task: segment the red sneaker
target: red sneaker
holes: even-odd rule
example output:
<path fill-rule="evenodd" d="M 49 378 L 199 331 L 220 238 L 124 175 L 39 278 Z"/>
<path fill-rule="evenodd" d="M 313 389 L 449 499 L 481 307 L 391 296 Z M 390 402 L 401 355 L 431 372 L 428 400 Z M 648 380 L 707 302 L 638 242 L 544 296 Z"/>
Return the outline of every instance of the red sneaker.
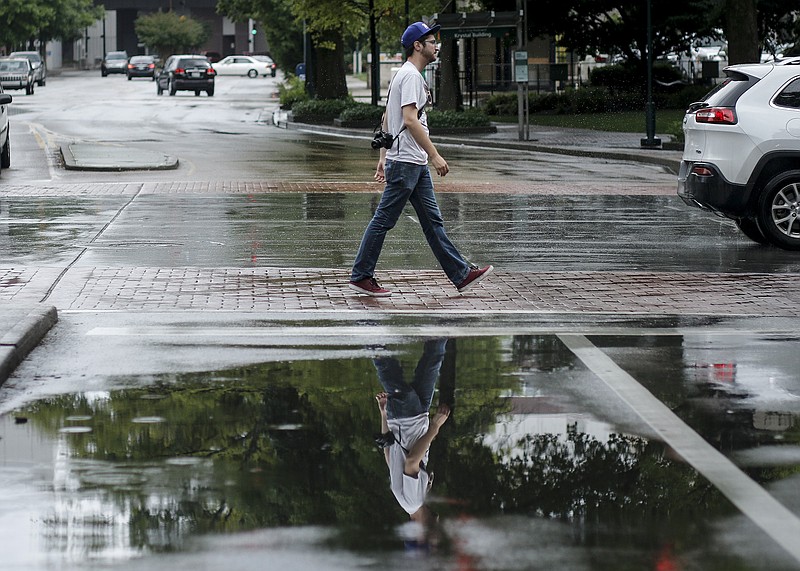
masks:
<path fill-rule="evenodd" d="M 391 295 L 391 291 L 381 287 L 373 276 L 369 278 L 366 278 L 356 282 L 351 281 L 349 284 L 349 288 L 360 293 L 375 297 L 387 297 Z"/>
<path fill-rule="evenodd" d="M 480 269 L 476 266 L 472 266 L 468 275 L 461 283 L 457 285 L 458 292 L 464 292 L 484 279 L 493 271 L 493 266 L 490 265 Z"/>

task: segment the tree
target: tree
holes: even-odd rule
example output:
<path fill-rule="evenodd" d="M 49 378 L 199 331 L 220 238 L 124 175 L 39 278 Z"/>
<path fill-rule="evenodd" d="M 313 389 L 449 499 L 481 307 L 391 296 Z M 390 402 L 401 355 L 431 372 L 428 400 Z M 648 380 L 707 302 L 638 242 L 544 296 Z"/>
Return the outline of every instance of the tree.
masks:
<path fill-rule="evenodd" d="M 291 10 L 291 2 L 286 0 L 220 0 L 217 5 L 218 13 L 223 14 L 235 22 L 245 22 L 250 18 L 262 22 L 269 22 L 269 25 L 263 26 L 271 57 L 282 70 L 291 71 L 295 70 L 295 65 L 303 61 L 304 54 L 303 45 L 303 29 L 302 22 L 298 22 Z"/>
<path fill-rule="evenodd" d="M 251 18 L 264 22 L 279 22 L 278 26 L 268 26 L 265 33 L 275 60 L 285 69 L 291 70 L 302 54 L 302 32 L 304 23 L 306 33 L 310 36 L 312 52 L 308 57 L 313 58 L 312 75 L 309 80 L 314 84 L 317 98 L 324 99 L 346 97 L 344 50 L 350 41 L 364 38 L 370 14 L 370 1 L 363 0 L 220 0 L 216 9 L 235 21 L 242 21 Z M 373 13 L 380 24 L 379 41 L 391 52 L 401 51 L 399 39 L 405 27 L 406 11 L 396 9 L 397 0 L 373 0 Z M 410 21 L 419 20 L 422 14 L 437 12 L 440 5 L 444 5 L 445 1 L 429 0 L 414 0 L 409 5 Z M 292 43 L 291 47 L 286 41 L 288 37 Z"/>
<path fill-rule="evenodd" d="M 64 41 L 70 41 L 80 38 L 84 29 L 103 17 L 104 11 L 103 6 L 95 6 L 92 0 L 59 0 L 47 3 L 53 8 L 54 16 L 51 22 L 40 28 L 38 37 L 42 43 L 50 40 L 57 39 Z"/>
<path fill-rule="evenodd" d="M 9 47 L 27 47 L 37 38 L 42 45 L 53 39 L 72 40 L 80 36 L 82 29 L 91 24 L 102 15 L 103 7 L 94 5 L 92 0 L 4 0 L 0 5 L 0 21 L 3 25 L 0 29 L 0 44 Z"/>
<path fill-rule="evenodd" d="M 140 40 L 163 57 L 176 53 L 191 51 L 203 44 L 208 39 L 208 31 L 202 24 L 191 18 L 183 15 L 179 15 L 174 12 L 159 12 L 141 16 L 135 21 L 135 30 Z"/>
<path fill-rule="evenodd" d="M 757 0 L 726 0 L 726 6 L 724 20 L 724 25 L 728 44 L 727 55 L 730 64 L 759 62 L 760 58 L 757 12 Z"/>

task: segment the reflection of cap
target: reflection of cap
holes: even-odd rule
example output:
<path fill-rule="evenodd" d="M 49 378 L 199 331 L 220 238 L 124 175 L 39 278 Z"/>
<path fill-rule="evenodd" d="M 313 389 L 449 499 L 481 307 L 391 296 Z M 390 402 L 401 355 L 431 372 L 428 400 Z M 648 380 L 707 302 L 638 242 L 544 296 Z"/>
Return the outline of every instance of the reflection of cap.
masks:
<path fill-rule="evenodd" d="M 422 22 L 415 22 L 406 29 L 402 36 L 401 43 L 404 48 L 408 48 L 412 46 L 414 42 L 419 40 L 423 37 L 430 34 L 434 34 L 438 32 L 441 26 L 437 24 L 431 27 Z"/>

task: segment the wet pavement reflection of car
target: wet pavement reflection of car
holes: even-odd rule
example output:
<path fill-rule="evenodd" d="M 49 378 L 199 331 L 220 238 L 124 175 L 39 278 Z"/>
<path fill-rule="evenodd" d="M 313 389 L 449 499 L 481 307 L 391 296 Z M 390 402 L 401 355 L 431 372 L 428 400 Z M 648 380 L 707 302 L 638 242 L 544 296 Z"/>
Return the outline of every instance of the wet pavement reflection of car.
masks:
<path fill-rule="evenodd" d="M 303 562 L 320 569 L 334 557 L 342 569 L 362 568 L 365 560 L 380 560 L 384 569 L 401 569 L 413 555 L 416 568 L 531 569 L 546 560 L 563 569 L 617 570 L 622 559 L 630 569 L 671 569 L 687 563 L 697 569 L 792 569 L 764 535 L 753 552 L 735 542 L 741 536 L 757 536 L 749 522 L 736 517 L 736 510 L 704 477 L 681 461 L 670 447 L 618 417 L 609 394 L 602 392 L 594 375 L 554 335 L 393 341 L 365 346 L 342 343 L 292 350 L 292 360 L 273 359 L 288 349 L 262 352 L 265 362 L 215 371 L 117 378 L 105 385 L 94 378 L 92 391 L 58 393 L 70 379 L 64 378 L 52 390 L 0 417 L 3 533 L 9 540 L 3 557 L 13 567 L 36 569 L 35 553 L 63 569 L 78 568 L 86 559 L 128 561 L 136 568 L 160 569 L 167 551 L 172 568 L 190 568 L 194 557 L 243 557 L 237 568 L 256 568 L 266 553 L 292 568 Z M 741 422 L 736 397 L 721 409 L 698 406 L 689 395 L 699 363 L 728 361 L 740 342 L 700 353 L 692 347 L 682 356 L 680 335 L 633 343 L 626 337 L 597 338 L 625 363 L 631 362 L 665 392 L 664 398 L 725 451 L 776 441 L 774 430 Z M 424 470 L 435 471 L 435 486 L 425 496 L 425 520 L 412 519 L 391 491 L 386 463 L 374 440 L 381 424 L 375 409 L 375 390 L 404 394 L 435 381 L 439 388 L 424 393 L 453 410 L 432 443 Z M 761 467 L 750 464 L 758 481 L 792 483 L 795 470 L 774 471 L 763 457 Z M 648 358 L 657 365 L 663 352 L 676 353 L 685 370 L 645 369 Z M 796 410 L 780 433 L 784 447 L 800 444 Z M 776 368 L 774 375 L 791 384 L 785 370 Z M 748 432 L 752 437 L 716 438 Z M 727 373 L 718 382 L 731 383 Z"/>

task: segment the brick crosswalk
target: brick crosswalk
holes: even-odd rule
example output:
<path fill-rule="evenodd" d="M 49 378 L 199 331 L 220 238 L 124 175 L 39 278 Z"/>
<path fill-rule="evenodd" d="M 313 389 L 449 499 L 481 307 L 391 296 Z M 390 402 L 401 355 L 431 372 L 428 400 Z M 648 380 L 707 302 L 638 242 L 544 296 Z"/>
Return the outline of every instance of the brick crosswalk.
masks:
<path fill-rule="evenodd" d="M 35 270 L 0 268 L 0 301 L 45 299 L 63 310 L 92 311 L 161 311 L 184 310 L 221 311 L 319 311 L 353 310 L 387 312 L 464 312 L 597 314 L 758 316 L 793 317 L 800 302 L 797 275 L 635 272 L 542 272 L 510 273 L 499 270 L 484 283 L 465 294 L 459 294 L 440 271 L 389 271 L 381 274 L 381 284 L 393 291 L 392 297 L 378 299 L 362 296 L 347 288 L 348 272 L 343 269 L 90 267 L 74 267 L 60 277 L 56 268 Z"/>

